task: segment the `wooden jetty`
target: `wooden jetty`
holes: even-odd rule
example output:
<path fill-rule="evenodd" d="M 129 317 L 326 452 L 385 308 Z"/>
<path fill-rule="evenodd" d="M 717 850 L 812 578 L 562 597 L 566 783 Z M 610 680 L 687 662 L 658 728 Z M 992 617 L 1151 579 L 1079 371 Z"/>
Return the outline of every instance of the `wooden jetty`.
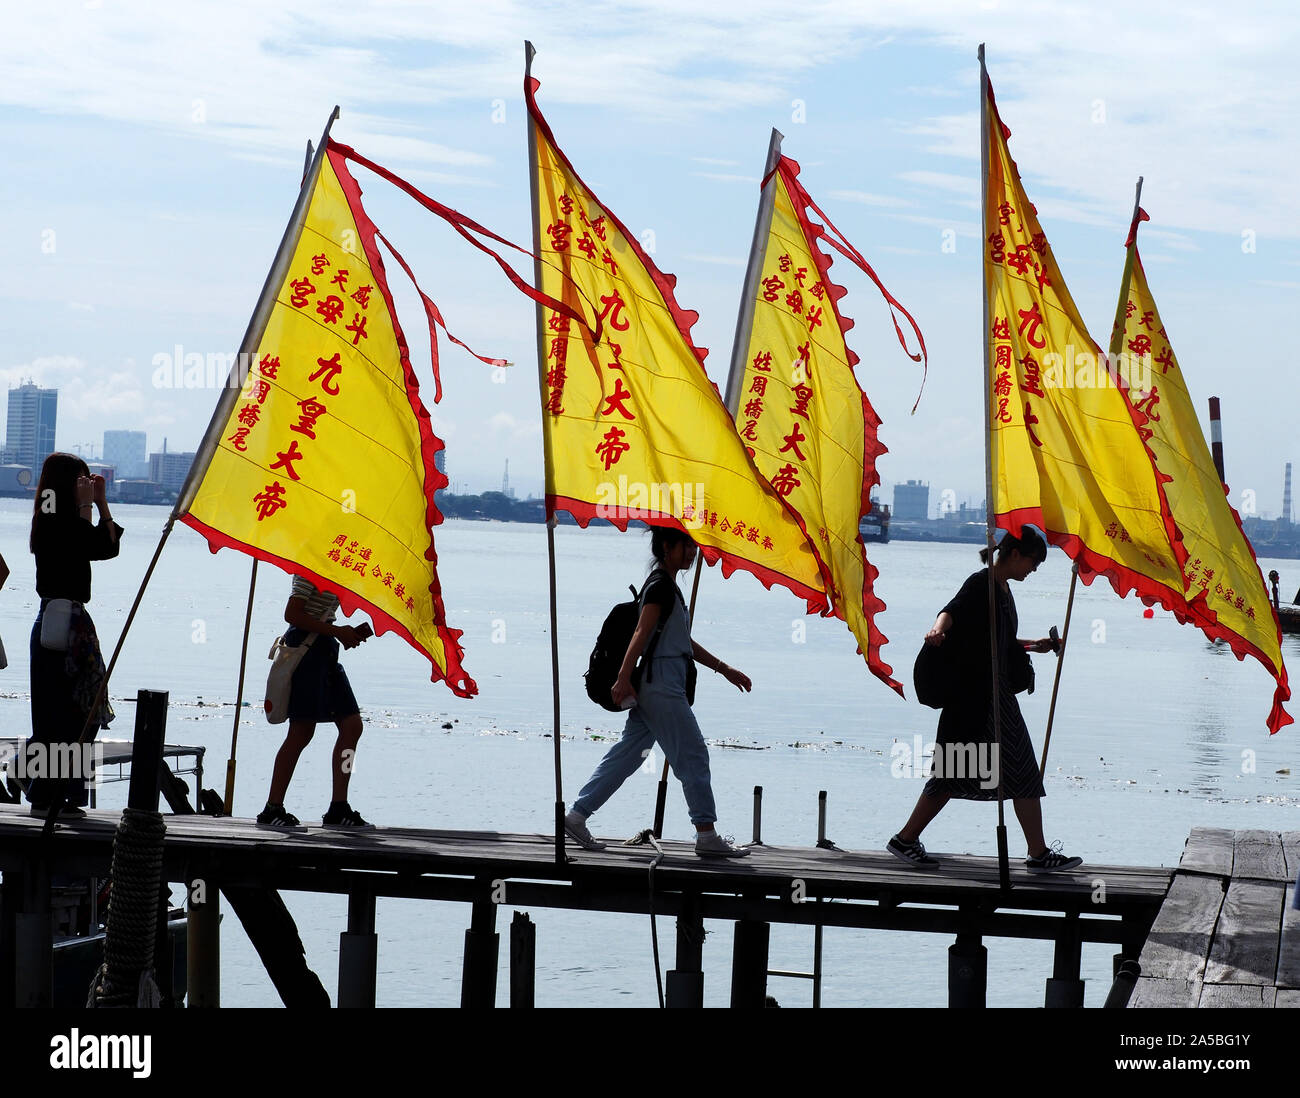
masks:
<path fill-rule="evenodd" d="M 1135 1007 L 1300 1007 L 1300 912 L 1292 907 L 1293 884 L 1300 869 L 1300 832 L 1198 828 L 1192 831 L 1165 900 L 1140 955 L 1141 974 L 1129 1005 Z"/>
<path fill-rule="evenodd" d="M 759 846 L 744 860 L 704 860 L 687 843 L 663 842 L 662 847 L 613 845 L 601 853 L 570 848 L 566 864 L 555 862 L 553 836 L 383 827 L 359 833 L 311 827 L 295 831 L 264 830 L 245 818 L 167 815 L 162 880 L 186 884 L 190 911 L 190 1005 L 218 1005 L 215 959 L 219 887 L 275 889 L 348 895 L 347 928 L 341 932 L 338 1006 L 374 1006 L 377 956 L 376 899 L 399 897 L 463 903 L 470 907 L 463 965 L 462 1004 L 488 1006 L 496 1003 L 499 947 L 497 908 L 570 909 L 672 917 L 677 926 L 666 995 L 668 1006 L 703 1005 L 703 926 L 708 919 L 735 922 L 730 1002 L 737 1006 L 764 1006 L 769 979 L 768 938 L 771 923 L 925 932 L 949 936 L 949 1004 L 983 1006 L 987 980 L 986 936 L 1047 940 L 1055 943 L 1053 971 L 1046 976 L 1046 1006 L 1081 1006 L 1080 951 L 1084 943 L 1114 944 L 1116 970 L 1137 958 L 1171 888 L 1172 869 L 1090 865 L 1077 874 L 1030 875 L 1013 862 L 1011 893 L 1001 892 L 995 858 L 945 854 L 940 872 L 916 871 L 883 852 Z M 17 806 L 0 806 L 0 963 L 0 1004 L 48 1004 L 48 893 L 51 874 L 105 874 L 120 813 L 96 810 L 42 838 L 42 823 Z M 529 915 L 516 915 L 510 929 L 509 973 L 510 1005 L 531 1006 L 537 929 Z"/>

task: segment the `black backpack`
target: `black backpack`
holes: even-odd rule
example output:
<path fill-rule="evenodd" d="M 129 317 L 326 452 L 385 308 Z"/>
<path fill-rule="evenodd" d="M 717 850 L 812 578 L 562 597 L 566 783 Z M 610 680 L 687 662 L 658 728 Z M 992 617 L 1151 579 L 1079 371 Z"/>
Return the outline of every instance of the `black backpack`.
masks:
<path fill-rule="evenodd" d="M 635 587 L 628 585 L 634 600 L 618 604 L 607 615 L 590 656 L 588 669 L 584 676 L 588 697 L 609 712 L 623 712 L 612 700 L 612 688 L 616 682 L 639 618 L 641 597 Z M 662 618 L 647 646 L 641 663 L 633 674 L 634 685 L 638 685 L 640 666 L 644 666 L 652 657 L 666 618 Z"/>

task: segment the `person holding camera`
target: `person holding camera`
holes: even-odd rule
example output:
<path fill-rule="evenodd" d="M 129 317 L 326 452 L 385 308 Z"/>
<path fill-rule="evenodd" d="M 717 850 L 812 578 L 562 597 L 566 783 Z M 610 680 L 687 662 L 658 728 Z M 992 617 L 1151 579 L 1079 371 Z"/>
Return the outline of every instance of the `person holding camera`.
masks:
<path fill-rule="evenodd" d="M 41 604 L 30 637 L 31 734 L 28 750 L 78 742 L 85 728 L 92 739 L 115 718 L 105 690 L 101 696 L 105 668 L 94 624 L 86 608 L 91 596 L 91 562 L 116 558 L 124 530 L 112 520 L 106 497 L 106 482 L 102 476 L 91 476 L 85 461 L 69 453 L 50 453 L 43 464 L 35 496 L 29 547 L 35 559 L 36 589 Z M 46 816 L 55 802 L 62 805 L 59 814 L 64 820 L 84 817 L 89 797 L 89 773 L 49 774 L 33 778 L 27 791 L 33 816 Z"/>
<path fill-rule="evenodd" d="M 331 802 L 321 821 L 324 828 L 363 829 L 374 827 L 348 804 L 348 786 L 363 723 L 354 694 L 338 658 L 339 646 L 352 649 L 373 634 L 368 622 L 359 627 L 333 624 L 340 603 L 336 595 L 321 591 L 302 577 L 295 577 L 284 616 L 290 628 L 284 635 L 284 643 L 292 648 L 305 643 L 310 646 L 293 674 L 288 711 L 289 724 L 286 738 L 275 759 L 266 808 L 255 818 L 259 825 L 271 827 L 299 827 L 301 822 L 284 808 L 284 799 L 301 753 L 313 737 L 317 722 L 333 721 L 339 731 L 332 755 L 333 792 Z"/>

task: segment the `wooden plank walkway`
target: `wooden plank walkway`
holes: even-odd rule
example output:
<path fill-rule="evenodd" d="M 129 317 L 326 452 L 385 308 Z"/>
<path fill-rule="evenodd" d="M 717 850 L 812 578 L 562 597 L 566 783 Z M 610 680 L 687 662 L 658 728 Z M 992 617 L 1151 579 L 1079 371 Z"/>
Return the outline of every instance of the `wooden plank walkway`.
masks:
<path fill-rule="evenodd" d="M 1196 828 L 1189 837 L 1180 865 L 1140 956 L 1141 975 L 1129 1003 L 1130 1007 L 1286 1007 L 1300 1005 L 1300 912 L 1291 907 L 1293 883 L 1300 868 L 1300 832 Z"/>
<path fill-rule="evenodd" d="M 614 841 L 604 852 L 587 852 L 569 845 L 567 865 L 555 864 L 553 836 L 383 827 L 356 833 L 309 827 L 296 831 L 262 829 L 248 819 L 168 815 L 164 874 L 170 881 L 192 880 L 207 873 L 222 883 L 345 893 L 363 883 L 373 895 L 473 900 L 464 885 L 488 879 L 507 882 L 506 902 L 517 907 L 516 895 L 540 906 L 648 911 L 647 870 L 656 853 L 651 846 L 627 847 Z M 808 923 L 797 898 L 868 902 L 876 912 L 913 904 L 1006 911 L 1005 931 L 1013 937 L 1053 937 L 1052 926 L 1039 926 L 1043 911 L 1084 916 L 1084 941 L 1122 941 L 1117 919 L 1151 917 L 1168 891 L 1171 869 L 1091 865 L 1078 874 L 1031 875 L 1012 859 L 1012 895 L 1001 900 L 995 857 L 942 854 L 943 866 L 935 873 L 912 870 L 885 852 L 760 846 L 747 859 L 701 859 L 690 843 L 665 841 L 666 856 L 655 872 L 656 912 L 672 914 L 674 892 L 718 897 L 716 908 L 756 907 L 770 921 Z M 72 870 L 106 866 L 119 813 L 91 810 L 86 819 L 61 823 L 52 843 L 60 863 Z M 0 870 L 20 870 L 31 857 L 48 855 L 40 836 L 43 823 L 18 806 L 0 806 Z M 879 925 L 879 918 L 855 902 L 860 914 L 820 912 L 825 925 Z M 915 922 L 939 924 L 919 910 Z"/>

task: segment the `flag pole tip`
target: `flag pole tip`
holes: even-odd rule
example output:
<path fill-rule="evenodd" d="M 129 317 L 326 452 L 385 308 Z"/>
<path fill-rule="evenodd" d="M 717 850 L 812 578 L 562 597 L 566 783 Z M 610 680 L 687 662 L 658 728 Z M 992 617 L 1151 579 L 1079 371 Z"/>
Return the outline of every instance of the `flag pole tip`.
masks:
<path fill-rule="evenodd" d="M 978 59 L 982 64 L 985 59 L 985 43 L 980 43 L 978 47 L 977 54 Z"/>
<path fill-rule="evenodd" d="M 331 117 L 331 121 L 337 121 L 341 114 L 339 105 L 335 105 L 332 112 Z"/>

